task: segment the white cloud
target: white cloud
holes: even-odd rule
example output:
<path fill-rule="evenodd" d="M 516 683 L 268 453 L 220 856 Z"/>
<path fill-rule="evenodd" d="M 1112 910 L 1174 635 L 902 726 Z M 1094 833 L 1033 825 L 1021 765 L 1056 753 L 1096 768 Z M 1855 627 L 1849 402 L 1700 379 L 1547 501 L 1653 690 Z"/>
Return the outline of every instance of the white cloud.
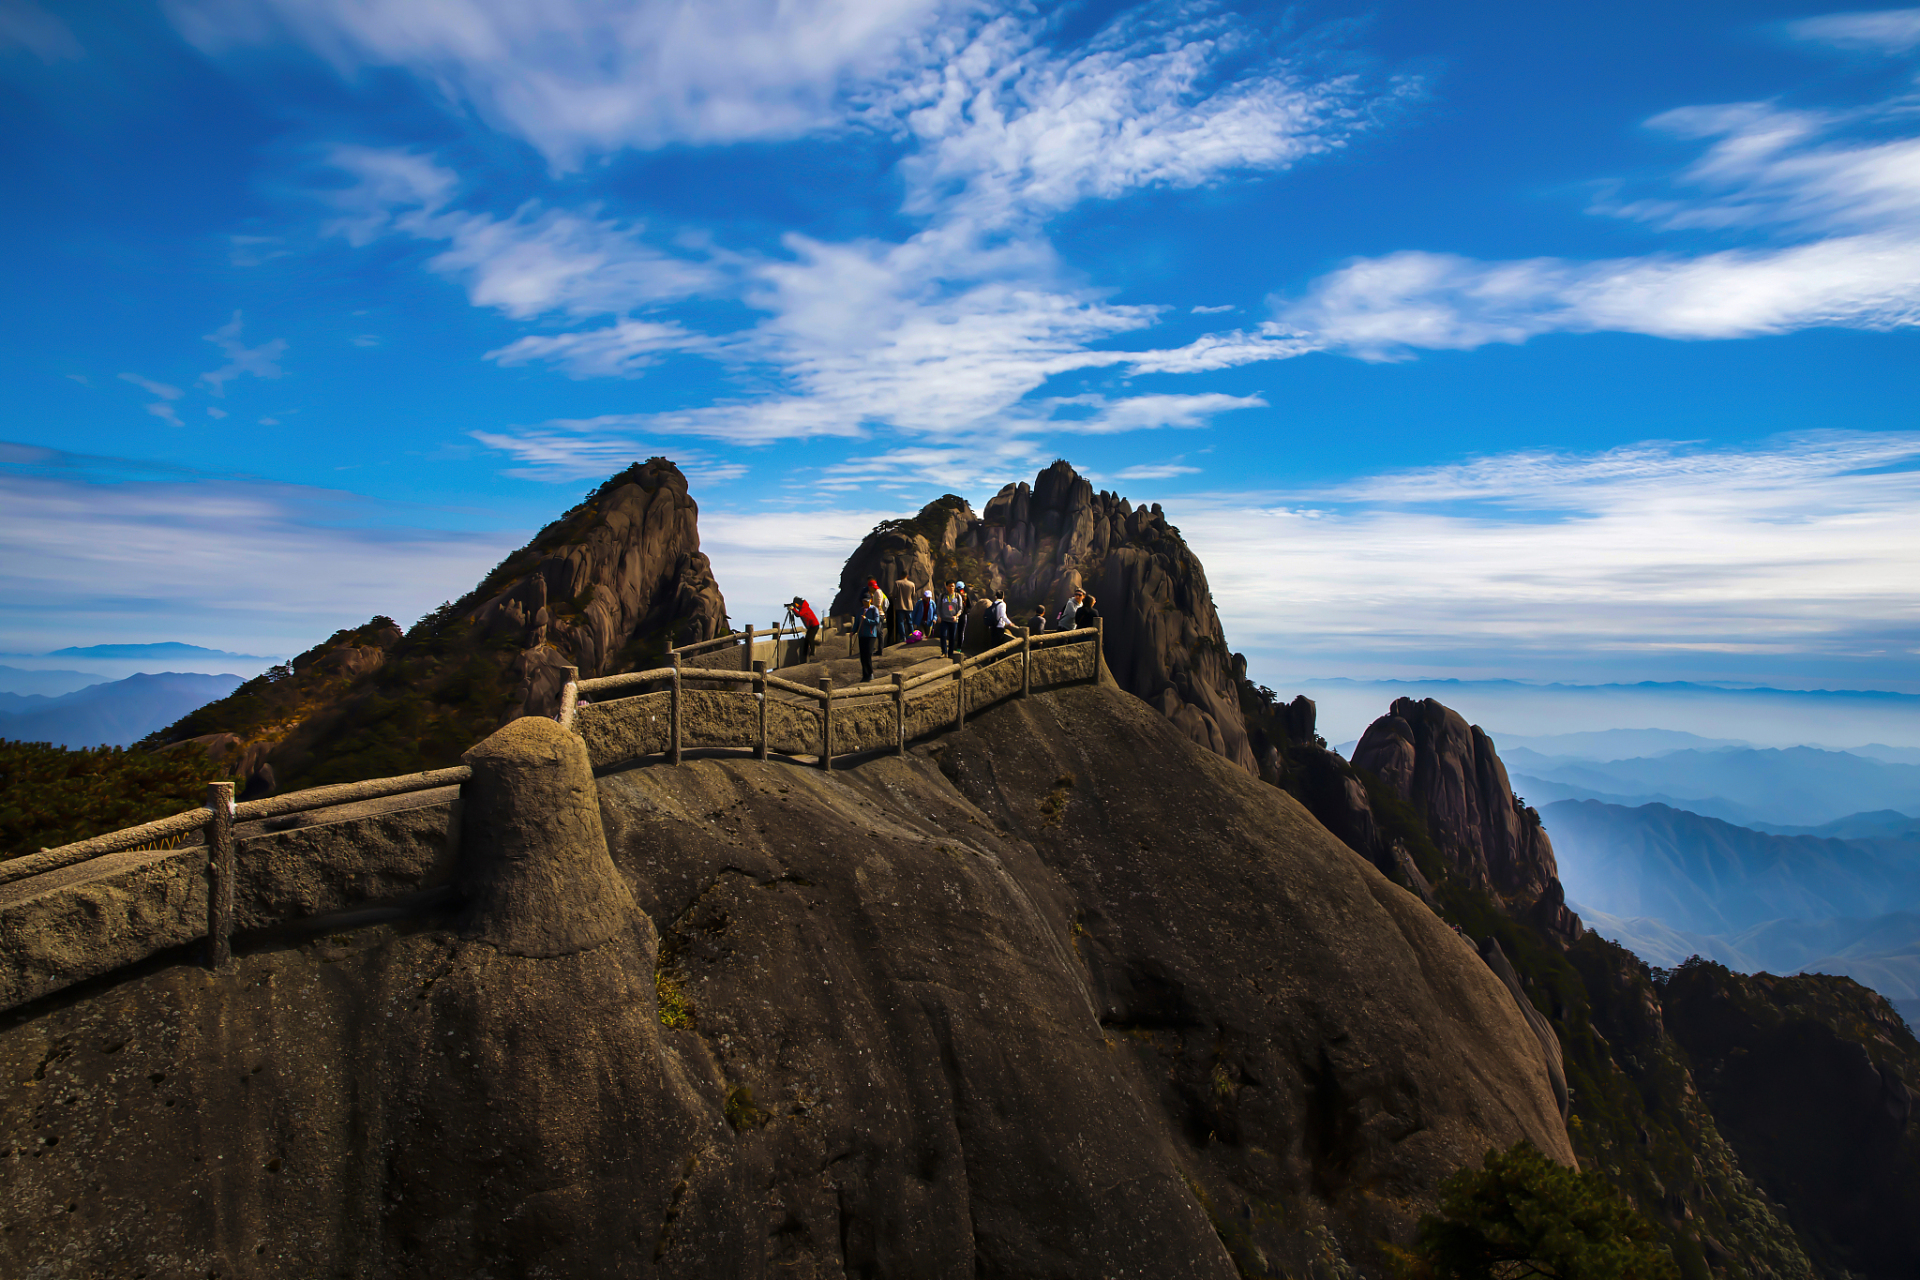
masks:
<path fill-rule="evenodd" d="M 1911 123 L 1910 111 L 1898 104 L 1850 114 L 1783 111 L 1766 103 L 1672 110 L 1650 122 L 1663 130 L 1713 143 L 1678 179 L 1691 192 L 1667 198 L 1601 202 L 1595 212 L 1643 220 L 1667 229 L 1765 229 L 1786 242 L 1686 256 L 1673 254 L 1583 262 L 1554 258 L 1488 262 L 1448 254 L 1408 251 L 1357 261 L 1315 282 L 1302 299 L 1281 305 L 1280 318 L 1305 334 L 1305 340 L 1373 359 L 1396 358 L 1411 348 L 1466 349 L 1494 342 L 1518 343 L 1547 332 L 1632 332 L 1672 338 L 1719 339 L 1782 333 L 1820 325 L 1889 330 L 1920 323 L 1920 137 L 1846 139 L 1844 130 Z"/>
<path fill-rule="evenodd" d="M 527 336 L 484 356 L 505 366 L 543 362 L 558 366 L 571 377 L 634 377 L 670 353 L 714 350 L 716 343 L 675 323 L 661 323 L 623 319 L 608 327 L 562 334 Z"/>
<path fill-rule="evenodd" d="M 622 430 L 624 420 L 613 419 L 559 424 L 507 432 L 475 431 L 468 433 L 486 447 L 508 455 L 516 465 L 504 472 L 509 476 L 545 481 L 569 481 L 584 478 L 602 478 L 642 459 L 663 453 L 637 431 Z M 749 465 L 737 460 L 695 452 L 675 454 L 675 462 L 690 479 L 697 477 L 708 483 L 721 483 L 747 475 Z"/>
<path fill-rule="evenodd" d="M 586 155 L 630 147 L 794 137 L 843 122 L 854 87 L 891 79 L 924 59 L 923 39 L 964 9 L 934 0 L 705 0 L 697 5 L 655 0 L 631 4 L 576 0 L 531 5 L 507 0 L 169 0 L 164 8 L 187 39 L 207 52 L 290 39 L 315 50 L 344 74 L 375 65 L 403 67 L 504 131 L 530 141 L 559 170 L 577 169 Z"/>
<path fill-rule="evenodd" d="M 0 52 L 12 46 L 24 47 L 45 63 L 83 57 L 84 51 L 68 26 L 32 0 L 0 0 Z"/>
<path fill-rule="evenodd" d="M 1312 81 L 1272 58 L 1259 58 L 1254 70 L 1223 75 L 1223 63 L 1248 51 L 1247 38 L 1223 21 L 1174 23 L 1122 16 L 1082 49 L 1060 52 L 1042 46 L 1040 30 L 1008 16 L 992 21 L 926 71 L 895 99 L 919 147 L 901 163 L 910 185 L 909 212 L 958 212 L 989 226 L 1151 186 L 1190 187 L 1232 170 L 1279 169 L 1338 146 L 1367 123 L 1358 82 L 1348 78 Z"/>
<path fill-rule="evenodd" d="M 1205 305 L 1196 305 L 1191 308 L 1191 314 L 1217 314 L 1226 313 L 1238 310 L 1238 307 L 1231 304 L 1209 306 Z"/>
<path fill-rule="evenodd" d="M 19 446 L 0 446 L 0 591 L 22 605 L 7 616 L 8 638 L 30 634 L 61 643 L 173 639 L 244 652 L 298 652 L 340 627 L 363 623 L 371 613 L 386 613 L 406 623 L 471 587 L 505 553 L 525 540 L 522 531 L 459 533 L 411 527 L 409 512 L 335 490 L 228 479 L 110 459 L 90 459 Z"/>
<path fill-rule="evenodd" d="M 288 347 L 285 339 L 275 339 L 254 348 L 247 348 L 240 339 L 243 323 L 241 312 L 236 311 L 229 322 L 213 333 L 205 336 L 205 340 L 216 345 L 227 359 L 227 364 L 201 375 L 199 381 L 207 386 L 216 397 L 224 397 L 225 384 L 243 375 L 271 379 L 283 376 L 278 361 Z"/>
<path fill-rule="evenodd" d="M 644 243 L 641 226 L 527 203 L 506 218 L 448 209 L 458 183 L 457 175 L 431 159 L 403 150 L 339 146 L 330 154 L 331 165 L 353 177 L 352 185 L 327 196 L 341 212 L 326 228 L 357 246 L 389 233 L 448 243 L 427 265 L 463 284 L 473 305 L 493 308 L 519 320 L 555 312 L 577 317 L 623 313 L 637 306 L 712 291 L 722 278 L 712 266 L 664 253 Z"/>
<path fill-rule="evenodd" d="M 227 411 L 216 406 L 207 406 L 206 411 L 209 416 L 217 420 L 227 418 L 229 415 Z"/>
<path fill-rule="evenodd" d="M 1676 654 L 1871 656 L 1877 649 L 1891 668 L 1917 625 L 1912 590 L 1920 570 L 1920 433 L 1810 435 L 1745 449 L 1697 449 L 1653 441 L 1594 455 L 1523 453 L 1371 477 L 1342 485 L 1293 493 L 1186 498 L 1172 515 L 1203 560 L 1234 647 L 1280 654 L 1324 669 L 1372 657 L 1411 666 L 1468 653 L 1482 670 L 1524 670 L 1528 655 L 1669 657 Z"/>
<path fill-rule="evenodd" d="M 178 427 L 183 425 L 174 405 L 163 401 L 158 401 L 145 405 L 146 411 L 150 414 L 174 426 Z"/>
<path fill-rule="evenodd" d="M 252 267 L 280 257 L 289 256 L 291 252 L 280 237 L 235 234 L 229 237 L 229 260 L 231 265 L 238 267 Z"/>
<path fill-rule="evenodd" d="M 1051 430 L 1084 434 L 1106 434 L 1156 428 L 1194 429 L 1207 426 L 1216 414 L 1238 409 L 1267 407 L 1269 402 L 1257 396 L 1236 396 L 1220 393 L 1193 394 L 1144 394 L 1113 400 L 1093 394 L 1058 398 L 1046 403 L 1056 411 L 1044 423 Z M 1080 408 L 1088 410 L 1086 416 L 1065 416 L 1059 410 Z"/>
<path fill-rule="evenodd" d="M 1195 467 L 1168 463 L 1141 465 L 1127 468 L 1117 473 L 1115 479 L 1121 481 L 1146 481 L 1172 479 L 1182 475 L 1198 474 L 1202 469 Z"/>
<path fill-rule="evenodd" d="M 824 614 L 837 587 L 842 565 L 867 532 L 882 520 L 913 513 L 902 505 L 850 510 L 843 507 L 738 511 L 703 503 L 700 520 L 702 549 L 709 557 L 725 595 L 732 624 L 764 626 L 781 619 L 785 603 L 798 593 Z"/>
<path fill-rule="evenodd" d="M 1836 14 L 1795 21 L 1787 24 L 1788 33 L 1800 39 L 1845 48 L 1899 54 L 1920 46 L 1920 9 L 1900 9 Z"/>
<path fill-rule="evenodd" d="M 149 394 L 164 400 L 175 400 L 183 396 L 183 391 L 178 387 L 153 381 L 132 373 L 120 373 L 119 378 L 135 385 Z"/>

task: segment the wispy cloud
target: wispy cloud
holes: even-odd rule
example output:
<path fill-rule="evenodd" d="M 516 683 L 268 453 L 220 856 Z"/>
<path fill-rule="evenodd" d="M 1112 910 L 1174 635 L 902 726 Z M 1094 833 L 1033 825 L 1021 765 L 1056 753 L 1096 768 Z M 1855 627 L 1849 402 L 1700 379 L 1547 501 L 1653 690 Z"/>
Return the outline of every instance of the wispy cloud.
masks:
<path fill-rule="evenodd" d="M 376 611 L 409 622 L 445 599 L 459 596 L 525 536 L 520 531 L 459 533 L 420 528 L 422 514 L 337 491 L 70 454 L 31 446 L 0 445 L 0 591 L 23 605 L 7 617 L 8 639 L 17 647 L 29 635 L 64 644 L 168 638 L 251 652 L 296 652 L 340 626 L 356 625 Z"/>
<path fill-rule="evenodd" d="M 1124 482 L 1130 481 L 1135 482 L 1172 479 L 1184 475 L 1200 474 L 1201 468 L 1171 463 L 1141 465 L 1129 467 L 1115 474 L 1115 479 Z"/>
<path fill-rule="evenodd" d="M 1776 243 L 1690 255 L 1674 253 L 1586 262 L 1550 258 L 1487 262 L 1444 253 L 1408 251 L 1359 260 L 1314 283 L 1303 298 L 1280 307 L 1280 319 L 1311 341 L 1370 359 L 1397 359 L 1412 349 L 1466 349 L 1496 342 L 1517 343 L 1548 332 L 1620 331 L 1674 338 L 1719 339 L 1774 334 L 1821 325 L 1890 330 L 1920 323 L 1920 137 L 1879 137 L 1888 128 L 1913 128 L 1911 106 L 1903 101 L 1849 114 L 1788 111 L 1764 102 L 1684 108 L 1654 118 L 1653 128 L 1712 144 L 1677 180 L 1678 191 L 1658 198 L 1599 200 L 1593 212 L 1648 222 L 1663 229 L 1762 232 Z"/>
<path fill-rule="evenodd" d="M 504 366 L 545 363 L 557 366 L 574 378 L 635 376 L 673 352 L 712 352 L 720 346 L 714 340 L 675 324 L 624 319 L 603 328 L 551 335 L 531 335 L 488 353 L 484 356 Z"/>
<path fill-rule="evenodd" d="M 1191 313 L 1196 315 L 1229 313 L 1239 309 L 1235 305 L 1228 304 L 1220 305 L 1197 305 L 1190 308 Z"/>
<path fill-rule="evenodd" d="M 624 420 L 593 420 L 506 432 L 472 431 L 470 436 L 488 448 L 507 455 L 515 464 L 504 473 L 519 478 L 555 482 L 606 476 L 644 458 L 662 454 L 662 448 L 637 431 L 623 430 Z M 746 475 L 750 467 L 737 459 L 719 458 L 700 452 L 676 451 L 675 462 L 689 478 L 718 484 Z"/>
<path fill-rule="evenodd" d="M 1411 666 L 1469 653 L 1481 668 L 1524 670 L 1531 656 L 1703 654 L 1873 656 L 1894 667 L 1920 640 L 1911 584 L 1920 580 L 1920 433 L 1802 436 L 1744 449 L 1700 449 L 1653 441 L 1595 454 L 1520 453 L 1370 477 L 1337 486 L 1287 493 L 1182 499 L 1175 518 L 1204 561 L 1234 644 L 1322 666 L 1370 655 Z"/>
<path fill-rule="evenodd" d="M 278 362 L 288 347 L 285 339 L 275 339 L 250 349 L 240 340 L 243 324 L 242 314 L 236 311 L 230 321 L 204 339 L 219 348 L 228 361 L 224 365 L 201 375 L 199 379 L 216 397 L 224 398 L 226 383 L 245 375 L 275 380 L 283 374 Z"/>
<path fill-rule="evenodd" d="M 186 39 L 209 52 L 290 38 L 314 50 L 347 75 L 363 67 L 404 67 L 503 131 L 530 141 L 559 170 L 577 169 L 586 156 L 623 148 L 794 137 L 844 123 L 855 87 L 890 80 L 922 62 L 928 37 L 969 6 L 921 0 L 712 0 L 693 6 L 656 0 L 629 5 L 593 3 L 529 5 L 512 0 L 445 0 L 428 6 L 409 0 L 167 0 L 165 8 Z"/>
<path fill-rule="evenodd" d="M 117 377 L 140 388 L 149 394 L 164 400 L 178 400 L 184 392 L 178 387 L 150 380 L 131 372 L 123 372 Z"/>
<path fill-rule="evenodd" d="M 1842 48 L 1867 50 L 1898 55 L 1920 46 L 1920 9 L 1899 9 L 1835 14 L 1795 21 L 1787 24 L 1787 31 L 1798 39 Z"/>
<path fill-rule="evenodd" d="M 0 0 L 0 52 L 14 46 L 24 48 L 46 63 L 82 58 L 84 50 L 67 25 L 33 0 Z"/>

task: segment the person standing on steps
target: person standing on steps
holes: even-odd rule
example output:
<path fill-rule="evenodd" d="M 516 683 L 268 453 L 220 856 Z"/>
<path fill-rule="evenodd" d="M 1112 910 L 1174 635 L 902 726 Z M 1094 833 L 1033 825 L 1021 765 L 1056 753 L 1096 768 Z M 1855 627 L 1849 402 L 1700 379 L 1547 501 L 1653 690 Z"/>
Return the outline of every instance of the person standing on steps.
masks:
<path fill-rule="evenodd" d="M 1028 628 L 1029 634 L 1036 635 L 1044 633 L 1048 628 L 1048 621 L 1043 604 L 1036 604 L 1033 615 L 1028 621 Z"/>
<path fill-rule="evenodd" d="M 922 638 L 932 638 L 936 635 L 937 611 L 933 589 L 923 589 L 915 605 L 911 620 L 912 629 L 921 634 Z"/>
<path fill-rule="evenodd" d="M 890 628 L 897 643 L 905 643 L 910 630 L 911 614 L 917 599 L 916 584 L 909 579 L 903 578 L 896 582 L 895 590 L 892 594 L 892 617 L 890 621 Z"/>
<path fill-rule="evenodd" d="M 943 658 L 951 658 L 953 653 L 955 629 L 962 602 L 954 583 L 948 582 L 936 605 L 938 636 L 941 646 Z"/>
<path fill-rule="evenodd" d="M 1074 616 L 1074 627 L 1079 628 L 1092 628 L 1100 616 L 1097 610 L 1095 597 L 1089 593 L 1075 593 L 1082 598 Z"/>
<path fill-rule="evenodd" d="M 956 601 L 950 657 L 957 661 L 964 656 L 966 634 L 972 600 L 965 581 L 955 580 L 954 591 Z"/>
<path fill-rule="evenodd" d="M 882 631 L 876 642 L 876 651 L 884 651 L 885 619 L 890 603 L 888 596 L 880 587 L 876 579 L 869 579 L 868 586 L 867 602 L 877 607 L 880 611 L 883 621 Z"/>
<path fill-rule="evenodd" d="M 1084 596 L 1084 591 L 1076 589 L 1063 604 L 1054 617 L 1053 630 L 1071 630 L 1074 626 L 1073 617 Z"/>
<path fill-rule="evenodd" d="M 870 601 L 863 610 L 857 624 L 860 658 L 862 666 L 862 684 L 873 681 L 873 668 L 874 658 L 883 637 L 885 622 L 884 614 L 878 604 Z"/>
<path fill-rule="evenodd" d="M 805 633 L 800 645 L 799 663 L 803 664 L 810 660 L 820 624 L 817 616 L 807 601 L 796 595 L 787 607 L 789 622 L 796 621 L 805 628 Z"/>
<path fill-rule="evenodd" d="M 987 618 L 989 630 L 989 647 L 996 647 L 1005 642 L 1012 624 L 1007 611 L 1004 597 L 992 593 Z"/>

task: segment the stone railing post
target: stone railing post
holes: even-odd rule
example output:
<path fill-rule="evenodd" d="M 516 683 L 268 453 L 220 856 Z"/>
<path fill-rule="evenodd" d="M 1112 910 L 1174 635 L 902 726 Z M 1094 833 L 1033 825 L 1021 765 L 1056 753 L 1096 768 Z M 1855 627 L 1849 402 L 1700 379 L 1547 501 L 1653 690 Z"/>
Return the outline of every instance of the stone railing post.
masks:
<path fill-rule="evenodd" d="M 234 783 L 226 781 L 208 784 L 205 801 L 209 816 L 206 826 L 208 913 L 207 963 L 209 968 L 220 969 L 229 963 L 233 912 L 235 859 L 233 833 Z"/>
<path fill-rule="evenodd" d="M 766 675 L 768 667 L 766 662 L 757 660 L 751 665 L 754 676 L 753 690 L 758 702 L 758 742 L 755 754 L 757 760 L 764 761 L 769 758 L 768 731 L 769 722 L 768 689 Z"/>
<path fill-rule="evenodd" d="M 753 668 L 753 655 L 755 642 L 756 630 L 750 623 L 745 630 L 745 644 L 740 670 L 750 672 Z"/>
<path fill-rule="evenodd" d="M 1031 686 L 1032 629 L 1030 625 L 1025 631 L 1022 638 L 1022 683 L 1020 697 L 1024 699 L 1030 695 Z"/>
<path fill-rule="evenodd" d="M 966 697 L 965 680 L 966 656 L 961 652 L 956 667 L 956 713 L 954 727 L 956 731 L 964 728 L 966 709 Z"/>
<path fill-rule="evenodd" d="M 905 698 L 904 682 L 905 678 L 901 672 L 894 672 L 892 676 L 894 706 L 896 725 L 896 753 L 903 758 L 906 754 L 906 744 L 904 722 Z"/>
<path fill-rule="evenodd" d="M 1092 678 L 1095 683 L 1099 683 L 1101 668 L 1104 658 L 1104 617 L 1096 617 L 1095 622 L 1094 656 Z"/>
<path fill-rule="evenodd" d="M 577 708 L 578 696 L 578 668 L 574 666 L 562 667 L 563 679 L 559 711 L 556 718 L 562 727 L 571 729 Z"/>
<path fill-rule="evenodd" d="M 831 676 L 822 676 L 819 682 L 820 687 L 827 696 L 822 700 L 822 741 L 820 763 L 823 770 L 832 771 L 832 737 L 831 732 L 832 694 L 833 682 Z"/>
<path fill-rule="evenodd" d="M 859 614 L 850 617 L 847 632 L 847 639 L 848 645 L 847 654 L 849 658 L 856 656 L 856 633 L 858 626 Z"/>
<path fill-rule="evenodd" d="M 670 690 L 669 762 L 677 767 L 682 761 L 682 697 L 681 656 L 677 651 L 669 654 L 672 670 Z"/>

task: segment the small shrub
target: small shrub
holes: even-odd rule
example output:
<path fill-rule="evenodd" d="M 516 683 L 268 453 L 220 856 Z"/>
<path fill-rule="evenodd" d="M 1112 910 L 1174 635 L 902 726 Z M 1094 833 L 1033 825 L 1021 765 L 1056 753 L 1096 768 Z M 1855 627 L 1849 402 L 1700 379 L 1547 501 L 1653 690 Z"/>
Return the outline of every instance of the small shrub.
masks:
<path fill-rule="evenodd" d="M 1669 1251 L 1655 1243 L 1654 1226 L 1599 1176 L 1558 1165 L 1524 1140 L 1504 1152 L 1488 1150 L 1482 1168 L 1460 1170 L 1441 1185 L 1440 1212 L 1422 1217 L 1413 1249 L 1391 1251 L 1398 1271 L 1409 1280 L 1676 1280 L 1680 1273 Z"/>
<path fill-rule="evenodd" d="M 656 969 L 656 990 L 659 1021 L 664 1026 L 676 1028 L 693 1029 L 696 1010 L 693 1003 L 683 990 L 677 978 L 666 968 Z"/>

